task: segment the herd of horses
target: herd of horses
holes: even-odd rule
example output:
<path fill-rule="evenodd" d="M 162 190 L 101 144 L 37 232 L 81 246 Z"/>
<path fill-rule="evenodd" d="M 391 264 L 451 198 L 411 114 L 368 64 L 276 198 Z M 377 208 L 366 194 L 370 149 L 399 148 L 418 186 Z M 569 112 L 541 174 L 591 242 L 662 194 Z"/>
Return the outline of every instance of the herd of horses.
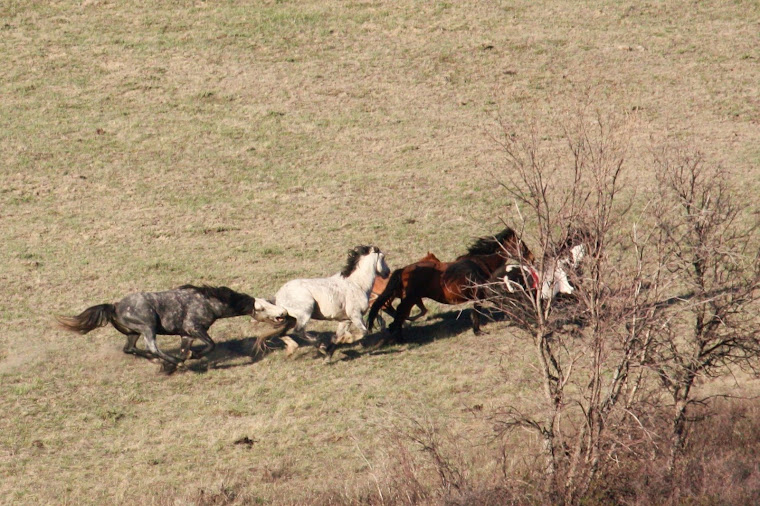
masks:
<path fill-rule="evenodd" d="M 128 338 L 123 352 L 161 360 L 164 372 L 171 373 L 186 360 L 202 358 L 216 347 L 207 330 L 217 319 L 248 315 L 259 321 L 268 321 L 276 330 L 256 339 L 260 349 L 270 339 L 280 337 L 289 356 L 299 345 L 289 333 L 300 340 L 314 344 L 324 355 L 331 356 L 337 345 L 361 340 L 370 332 L 383 311 L 393 318 L 382 342 L 401 342 L 404 322 L 418 319 L 427 312 L 423 299 L 431 299 L 440 303 L 453 305 L 474 302 L 471 314 L 473 333 L 481 333 L 481 305 L 492 293 L 495 284 L 503 294 L 518 294 L 545 299 L 574 291 L 567 274 L 569 268 L 577 267 L 585 251 L 583 244 L 568 244 L 554 256 L 556 260 L 541 273 L 536 268 L 534 255 L 512 228 L 507 227 L 497 234 L 477 239 L 464 254 L 449 262 L 442 262 L 432 253 L 411 264 L 391 272 L 380 249 L 375 246 L 358 246 L 350 250 L 346 264 L 342 270 L 330 277 L 295 279 L 287 282 L 277 291 L 273 300 L 257 298 L 222 287 L 184 285 L 174 290 L 136 293 L 127 296 L 117 303 L 92 306 L 76 316 L 56 316 L 57 321 L 62 328 L 84 334 L 109 323 Z M 311 319 L 339 321 L 336 334 L 328 340 L 319 340 L 305 330 Z M 156 335 L 176 335 L 181 337 L 179 357 L 164 352 L 156 344 Z M 191 351 L 191 344 L 196 338 L 206 345 L 199 351 Z M 144 339 L 146 350 L 136 347 L 140 335 Z M 420 313 L 410 315 L 416 305 Z"/>

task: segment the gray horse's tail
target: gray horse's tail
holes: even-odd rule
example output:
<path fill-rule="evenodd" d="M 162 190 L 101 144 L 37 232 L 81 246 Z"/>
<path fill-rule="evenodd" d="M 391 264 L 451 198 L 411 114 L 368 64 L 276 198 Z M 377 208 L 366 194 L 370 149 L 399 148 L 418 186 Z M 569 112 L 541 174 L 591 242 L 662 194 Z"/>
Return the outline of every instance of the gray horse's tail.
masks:
<path fill-rule="evenodd" d="M 61 327 L 67 330 L 85 334 L 96 328 L 101 327 L 114 322 L 116 315 L 116 309 L 114 304 L 102 304 L 88 308 L 78 315 L 73 317 L 56 315 L 56 321 Z"/>
<path fill-rule="evenodd" d="M 295 318 L 289 315 L 286 315 L 282 324 L 273 326 L 272 330 L 257 337 L 254 350 L 255 353 L 263 353 L 266 349 L 266 342 L 270 339 L 276 337 L 281 337 L 287 333 L 291 329 L 295 327 L 297 322 Z"/>

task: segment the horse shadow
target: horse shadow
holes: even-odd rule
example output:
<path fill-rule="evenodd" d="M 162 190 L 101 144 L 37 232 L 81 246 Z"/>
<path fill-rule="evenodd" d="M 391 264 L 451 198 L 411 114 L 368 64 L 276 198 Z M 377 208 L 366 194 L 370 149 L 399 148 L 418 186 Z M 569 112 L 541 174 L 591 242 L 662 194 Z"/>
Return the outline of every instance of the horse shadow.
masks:
<path fill-rule="evenodd" d="M 403 341 L 398 343 L 389 341 L 390 336 L 387 330 L 372 333 L 358 342 L 338 346 L 336 353 L 340 352 L 341 357 L 332 362 L 342 362 L 355 360 L 367 356 L 388 355 L 402 353 L 411 348 L 428 345 L 437 341 L 453 338 L 472 331 L 472 325 L 469 312 L 475 310 L 471 308 L 454 309 L 429 316 L 423 320 L 404 328 Z M 482 310 L 481 315 L 485 314 L 489 322 L 506 320 L 505 316 L 500 312 L 488 310 Z M 482 332 L 488 333 L 487 326 Z M 361 347 L 357 348 L 358 343 Z"/>
<path fill-rule="evenodd" d="M 250 365 L 259 362 L 272 353 L 280 352 L 286 349 L 286 345 L 280 337 L 273 337 L 268 339 L 261 349 L 257 344 L 257 337 L 251 336 L 238 338 L 234 338 L 218 342 L 214 351 L 206 356 L 207 360 L 192 361 L 186 364 L 185 369 L 192 372 L 204 373 L 211 369 L 227 369 Z M 304 351 L 295 354 L 293 359 L 303 359 L 309 355 L 307 350 L 314 349 L 313 358 L 325 358 L 317 349 L 318 343 L 327 341 L 333 337 L 335 333 L 328 331 L 318 332 L 310 331 L 313 341 L 302 339 L 296 336 L 290 336 L 299 345 L 299 349 Z M 240 359 L 250 359 L 244 362 Z"/>
<path fill-rule="evenodd" d="M 471 308 L 451 310 L 430 315 L 425 319 L 405 327 L 403 341 L 396 346 L 386 342 L 389 336 L 386 331 L 374 332 L 355 342 L 338 345 L 333 359 L 327 361 L 328 364 L 351 361 L 368 356 L 396 355 L 409 349 L 456 337 L 472 330 L 470 315 Z M 213 352 L 202 359 L 186 363 L 185 370 L 201 374 L 211 369 L 227 369 L 250 365 L 259 362 L 272 353 L 285 351 L 286 345 L 279 336 L 268 339 L 262 350 L 257 347 L 255 335 L 218 341 Z M 305 340 L 293 335 L 292 339 L 297 342 L 301 351 L 294 355 L 293 359 L 302 360 L 310 357 L 314 359 L 325 359 L 323 355 L 316 350 L 316 343 L 329 341 L 335 335 L 335 331 L 310 331 L 314 341 Z M 481 313 L 489 323 L 508 320 L 507 316 L 497 310 L 483 309 Z M 488 334 L 488 324 L 482 331 Z M 313 354 L 306 350 L 314 350 Z"/>

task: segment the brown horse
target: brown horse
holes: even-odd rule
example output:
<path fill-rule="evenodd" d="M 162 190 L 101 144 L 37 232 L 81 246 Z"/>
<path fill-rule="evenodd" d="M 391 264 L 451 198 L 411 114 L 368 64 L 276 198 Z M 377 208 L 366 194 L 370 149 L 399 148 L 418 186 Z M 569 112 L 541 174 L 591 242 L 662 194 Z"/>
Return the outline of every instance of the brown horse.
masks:
<path fill-rule="evenodd" d="M 382 278 L 376 276 L 369 299 L 370 306 L 372 306 L 377 299 L 385 290 L 391 277 Z M 397 298 L 402 298 L 403 294 L 400 290 L 400 286 L 393 298 L 388 298 L 381 308 L 385 313 L 392 317 L 396 317 L 396 310 L 391 303 Z M 440 261 L 433 253 L 429 252 L 425 256 L 415 263 L 417 265 L 430 263 L 434 265 L 441 265 Z M 420 312 L 414 316 L 408 316 L 406 321 L 414 321 L 422 317 L 427 313 L 427 309 L 424 305 L 421 298 L 416 304 Z M 376 314 L 372 319 L 379 318 L 381 326 L 384 330 L 384 323 L 381 317 Z"/>
<path fill-rule="evenodd" d="M 400 340 L 403 322 L 408 318 L 413 305 L 423 307 L 422 298 L 428 298 L 446 304 L 459 304 L 475 300 L 475 307 L 471 313 L 472 327 L 475 334 L 480 334 L 480 308 L 477 302 L 487 296 L 482 285 L 486 284 L 494 271 L 505 264 L 508 258 L 514 258 L 521 262 L 534 262 L 534 256 L 513 230 L 508 227 L 496 235 L 480 238 L 468 248 L 468 252 L 458 257 L 452 262 L 440 262 L 436 257 L 423 259 L 393 272 L 384 291 L 373 303 L 368 316 L 368 326 L 370 330 L 379 311 L 390 304 L 396 297 L 401 299 L 395 310 L 395 319 L 388 329 L 396 340 Z"/>

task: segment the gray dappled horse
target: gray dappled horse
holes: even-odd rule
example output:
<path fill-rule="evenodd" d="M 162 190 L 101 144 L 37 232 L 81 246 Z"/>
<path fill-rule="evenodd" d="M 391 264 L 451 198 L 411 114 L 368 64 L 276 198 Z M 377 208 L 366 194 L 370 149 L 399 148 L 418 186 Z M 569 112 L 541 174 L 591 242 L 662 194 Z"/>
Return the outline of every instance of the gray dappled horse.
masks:
<path fill-rule="evenodd" d="M 190 345 L 194 339 L 200 339 L 206 346 L 199 352 L 193 352 L 191 358 L 199 358 L 214 350 L 215 344 L 207 331 L 217 319 L 239 316 L 250 315 L 258 321 L 281 322 L 288 313 L 263 299 L 256 299 L 246 294 L 236 292 L 227 287 L 220 287 L 184 285 L 176 289 L 159 292 L 142 292 L 130 294 L 117 303 L 92 306 L 76 316 L 56 316 L 57 321 L 64 329 L 85 334 L 96 328 L 111 324 L 120 332 L 128 336 L 123 352 L 150 358 L 157 357 L 163 360 L 163 371 L 172 373 L 180 363 L 185 361 L 190 354 Z M 168 354 L 159 349 L 156 343 L 156 335 L 177 335 L 182 337 L 180 359 Z M 136 343 L 141 334 L 149 351 L 138 350 Z"/>

